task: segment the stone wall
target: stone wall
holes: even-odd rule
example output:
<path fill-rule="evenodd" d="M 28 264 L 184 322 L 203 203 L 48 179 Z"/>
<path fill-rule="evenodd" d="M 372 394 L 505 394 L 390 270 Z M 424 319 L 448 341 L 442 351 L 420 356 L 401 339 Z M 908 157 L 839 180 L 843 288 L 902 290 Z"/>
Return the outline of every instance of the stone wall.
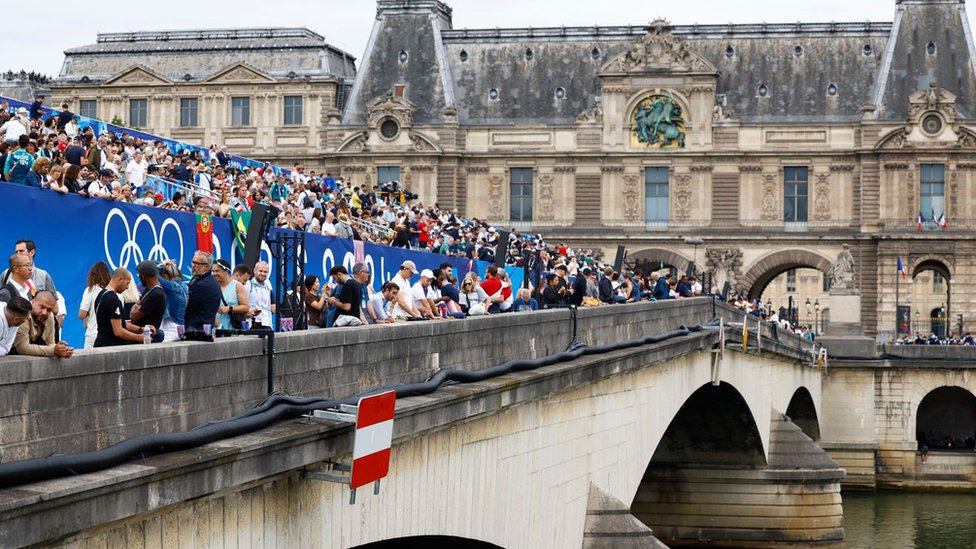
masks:
<path fill-rule="evenodd" d="M 0 357 L 0 459 L 6 461 L 99 449 L 137 435 L 188 429 L 202 422 L 229 417 L 259 402 L 266 394 L 267 359 L 261 342 L 256 336 L 219 340 L 212 344 L 182 343 L 77 352 L 71 360 L 18 357 Z M 516 315 L 499 315 L 462 321 L 440 321 L 345 329 L 313 330 L 278 335 L 275 388 L 290 394 L 346 397 L 378 386 L 424 381 L 441 367 L 476 371 L 511 359 L 532 358 L 563 350 L 573 336 L 569 310 Z M 591 344 L 614 342 L 672 330 L 683 324 L 704 323 L 713 317 L 713 302 L 708 298 L 579 310 L 579 340 Z"/>

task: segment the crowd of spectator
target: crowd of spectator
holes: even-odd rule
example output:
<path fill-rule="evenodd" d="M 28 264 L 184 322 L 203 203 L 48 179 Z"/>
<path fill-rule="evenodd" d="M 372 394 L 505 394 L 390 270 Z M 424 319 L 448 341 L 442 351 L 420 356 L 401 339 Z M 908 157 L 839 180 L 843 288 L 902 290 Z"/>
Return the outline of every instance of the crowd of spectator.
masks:
<path fill-rule="evenodd" d="M 927 336 L 919 335 L 901 337 L 895 340 L 893 344 L 900 345 L 930 345 L 953 346 L 971 346 L 976 345 L 976 339 L 969 333 L 959 337 L 943 336 L 932 333 Z"/>

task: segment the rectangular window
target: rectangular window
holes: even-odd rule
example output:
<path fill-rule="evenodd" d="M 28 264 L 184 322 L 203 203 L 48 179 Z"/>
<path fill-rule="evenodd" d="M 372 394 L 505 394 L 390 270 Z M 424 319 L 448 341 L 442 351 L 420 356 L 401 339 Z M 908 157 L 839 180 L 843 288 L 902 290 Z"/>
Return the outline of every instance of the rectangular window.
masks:
<path fill-rule="evenodd" d="M 301 125 L 303 120 L 302 112 L 303 104 L 303 98 L 300 96 L 284 96 L 284 125 Z"/>
<path fill-rule="evenodd" d="M 180 127 L 194 127 L 198 126 L 198 98 L 181 98 L 180 103 Z"/>
<path fill-rule="evenodd" d="M 784 193 L 784 222 L 808 222 L 808 167 L 784 167 L 784 173 L 785 188 Z"/>
<path fill-rule="evenodd" d="M 796 269 L 790 269 L 787 273 L 787 292 L 796 292 Z"/>
<path fill-rule="evenodd" d="M 510 211 L 510 221 L 515 222 L 532 222 L 532 216 L 533 170 L 533 168 L 510 168 L 510 175 L 511 182 L 510 187 L 511 206 Z"/>
<path fill-rule="evenodd" d="M 250 97 L 231 97 L 232 116 L 231 125 L 234 126 L 245 126 L 250 125 Z"/>
<path fill-rule="evenodd" d="M 134 127 L 143 128 L 147 127 L 147 99 L 130 99 L 129 112 L 129 126 Z"/>
<path fill-rule="evenodd" d="M 936 227 L 940 219 L 944 214 L 944 183 L 945 169 L 943 164 L 921 164 L 920 191 L 920 214 L 924 223 L 931 228 Z"/>
<path fill-rule="evenodd" d="M 379 166 L 377 169 L 377 183 L 381 185 L 391 181 L 400 181 L 400 166 Z"/>
<path fill-rule="evenodd" d="M 645 170 L 645 222 L 667 222 L 669 219 L 669 167 L 647 167 Z"/>
<path fill-rule="evenodd" d="M 95 119 L 97 118 L 97 100 L 81 100 L 79 107 L 79 115 L 83 117 Z"/>
<path fill-rule="evenodd" d="M 938 292 L 943 292 L 943 287 L 944 279 L 941 273 L 937 272 L 938 271 L 933 271 L 933 291 Z"/>

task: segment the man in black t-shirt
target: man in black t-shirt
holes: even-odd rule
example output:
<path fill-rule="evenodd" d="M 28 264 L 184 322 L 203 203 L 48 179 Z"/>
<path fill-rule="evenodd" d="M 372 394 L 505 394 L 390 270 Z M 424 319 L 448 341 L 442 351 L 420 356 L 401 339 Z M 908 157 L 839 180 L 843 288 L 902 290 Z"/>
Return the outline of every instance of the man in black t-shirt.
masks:
<path fill-rule="evenodd" d="M 117 294 L 124 292 L 132 281 L 131 275 L 126 268 L 118 268 L 114 273 L 109 283 L 96 299 L 95 310 L 97 329 L 97 336 L 94 343 L 94 348 L 139 343 L 143 342 L 142 328 L 124 319 L 122 302 Z M 155 327 L 150 326 L 151 333 L 155 334 Z"/>
<path fill-rule="evenodd" d="M 165 292 L 159 283 L 158 278 L 159 271 L 158 266 L 154 261 L 146 260 L 137 265 L 137 272 L 144 289 L 139 303 L 133 306 L 130 316 L 132 323 L 141 328 L 147 325 L 159 328 L 167 307 L 167 301 Z M 162 342 L 162 332 L 156 332 L 159 334 L 153 338 L 154 342 Z"/>
<path fill-rule="evenodd" d="M 82 166 L 82 160 L 85 156 L 85 149 L 82 145 L 82 139 L 77 136 L 72 139 L 71 145 L 65 150 L 65 158 L 71 165 Z"/>
<path fill-rule="evenodd" d="M 336 315 L 334 326 L 338 327 L 349 326 L 361 326 L 361 300 L 362 290 L 361 286 L 354 278 L 350 277 L 345 267 L 341 265 L 336 265 L 331 269 L 330 274 L 335 281 L 342 286 L 340 298 L 330 297 L 329 303 L 336 306 Z"/>

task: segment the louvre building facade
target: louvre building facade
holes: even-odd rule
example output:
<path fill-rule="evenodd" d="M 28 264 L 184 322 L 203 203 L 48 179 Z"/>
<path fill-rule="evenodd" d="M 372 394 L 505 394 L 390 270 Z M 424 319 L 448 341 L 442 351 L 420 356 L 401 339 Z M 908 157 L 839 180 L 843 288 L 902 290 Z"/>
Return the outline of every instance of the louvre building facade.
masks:
<path fill-rule="evenodd" d="M 679 25 L 658 19 L 642 26 L 525 28 L 454 30 L 451 7 L 435 0 L 380 0 L 365 54 L 358 61 L 304 28 L 100 35 L 96 44 L 68 50 L 61 76 L 52 85 L 56 101 L 69 100 L 79 113 L 112 118 L 198 144 L 225 143 L 234 151 L 284 163 L 299 161 L 370 186 L 395 178 L 420 195 L 422 201 L 582 247 L 601 249 L 609 259 L 619 243 L 627 246 L 629 263 L 707 272 L 712 280 L 778 303 L 818 300 L 825 315 L 830 308 L 822 277 L 847 243 L 854 258 L 863 325 L 869 334 L 895 332 L 897 260 L 900 256 L 908 271 L 899 302 L 915 320 L 939 316 L 943 331 L 967 330 L 976 309 L 976 58 L 963 0 L 899 0 L 891 23 Z"/>

